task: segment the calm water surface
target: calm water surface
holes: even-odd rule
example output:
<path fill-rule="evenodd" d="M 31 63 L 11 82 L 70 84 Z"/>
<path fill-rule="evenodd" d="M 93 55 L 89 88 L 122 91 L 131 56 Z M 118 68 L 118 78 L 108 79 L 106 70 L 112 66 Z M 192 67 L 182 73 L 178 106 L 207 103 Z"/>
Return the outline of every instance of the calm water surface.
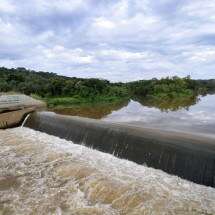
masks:
<path fill-rule="evenodd" d="M 114 111 L 110 114 L 102 118 L 107 121 L 121 122 L 125 123 L 134 124 L 140 126 L 159 128 L 169 130 L 178 130 L 188 132 L 196 132 L 215 136 L 215 95 L 208 95 L 204 97 L 200 97 L 197 103 L 185 108 L 181 108 L 175 111 L 162 111 L 158 108 L 154 107 L 150 107 L 144 106 L 138 102 L 131 100 L 127 106 L 122 108 L 118 111 Z"/>
<path fill-rule="evenodd" d="M 92 118 L 101 119 L 105 121 L 124 123 L 128 124 L 132 124 L 136 126 L 140 126 L 157 128 L 167 130 L 172 130 L 190 132 L 195 132 L 204 134 L 208 136 L 215 136 L 215 95 L 207 95 L 207 96 L 196 98 L 191 101 L 186 101 L 181 103 L 181 105 L 171 103 L 168 108 L 168 103 L 164 102 L 163 104 L 156 104 L 138 100 L 139 101 L 130 100 L 130 101 L 112 105 L 103 105 L 88 107 L 71 108 L 67 109 L 55 110 L 54 111 L 61 114 L 74 115 L 82 116 Z"/>

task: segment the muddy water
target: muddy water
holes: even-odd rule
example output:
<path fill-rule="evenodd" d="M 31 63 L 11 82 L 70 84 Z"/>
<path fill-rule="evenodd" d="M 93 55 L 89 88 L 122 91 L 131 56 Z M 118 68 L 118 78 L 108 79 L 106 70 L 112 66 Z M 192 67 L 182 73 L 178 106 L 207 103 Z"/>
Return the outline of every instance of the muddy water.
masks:
<path fill-rule="evenodd" d="M 52 112 L 54 112 L 58 114 L 69 115 L 78 116 L 96 119 L 101 119 L 106 116 L 110 114 L 114 111 L 115 111 L 119 110 L 125 106 L 127 106 L 129 102 L 128 100 L 122 100 L 122 101 L 111 103 L 92 104 L 84 105 L 75 105 L 70 107 L 52 108 L 47 109 Z"/>
<path fill-rule="evenodd" d="M 134 215 L 147 214 L 215 214 L 215 189 L 198 185 L 181 179 L 175 176 L 171 176 L 161 171 L 138 165 L 129 161 L 119 159 L 111 155 L 102 153 L 71 142 L 26 128 L 17 128 L 0 132 L 0 214 L 32 215 L 36 214 L 45 215 L 67 215 L 75 214 L 73 215 L 128 214 Z"/>

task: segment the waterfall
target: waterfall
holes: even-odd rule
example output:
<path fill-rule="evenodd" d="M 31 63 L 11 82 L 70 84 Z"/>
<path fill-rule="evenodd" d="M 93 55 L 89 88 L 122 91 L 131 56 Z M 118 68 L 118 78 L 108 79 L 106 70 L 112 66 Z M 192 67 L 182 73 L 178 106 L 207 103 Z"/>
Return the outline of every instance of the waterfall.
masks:
<path fill-rule="evenodd" d="M 133 161 L 139 164 L 146 164 L 147 166 L 162 170 L 166 172 L 194 182 L 200 184 L 215 187 L 214 174 L 215 176 L 215 142 L 214 138 L 197 135 L 175 132 L 162 131 L 156 129 L 142 128 L 125 125 L 110 123 L 98 120 L 87 119 L 85 118 L 59 115 L 48 112 L 39 112 L 30 115 L 24 126 L 56 136 L 64 139 L 73 141 L 75 143 L 85 145 L 90 148 L 93 148 L 106 153 L 113 154 L 117 157 Z"/>
<path fill-rule="evenodd" d="M 30 116 L 31 113 L 30 113 L 28 114 L 27 114 L 23 121 L 21 125 L 21 127 L 25 127 L 24 126 Z"/>

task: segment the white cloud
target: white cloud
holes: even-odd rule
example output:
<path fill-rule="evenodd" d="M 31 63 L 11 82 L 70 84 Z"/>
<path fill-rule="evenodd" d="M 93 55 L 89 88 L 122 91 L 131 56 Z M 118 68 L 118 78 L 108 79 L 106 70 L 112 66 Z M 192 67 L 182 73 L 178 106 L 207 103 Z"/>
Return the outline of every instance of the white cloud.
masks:
<path fill-rule="evenodd" d="M 215 61 L 215 48 L 207 47 L 208 48 L 203 47 L 199 47 L 199 48 L 186 53 L 184 54 L 186 54 L 188 59 L 190 60 L 198 63 L 199 62 L 203 62 L 207 63 L 205 62 Z"/>
<path fill-rule="evenodd" d="M 13 23 L 15 22 L 5 20 L 0 17 L 0 50 L 4 47 L 9 49 L 14 46 L 14 50 L 19 46 L 25 44 L 27 37 L 24 27 L 18 23 Z"/>
<path fill-rule="evenodd" d="M 13 27 L 11 23 L 9 22 L 4 22 L 0 17 L 0 34 L 8 34 L 8 36 L 13 32 L 15 32 Z"/>
<path fill-rule="evenodd" d="M 42 13 L 59 12 L 72 12 L 75 10 L 77 10 L 82 7 L 86 6 L 86 2 L 89 0 L 83 1 L 85 0 L 52 0 L 51 2 L 46 0 L 31 0 L 29 3 L 33 5 L 34 5 L 34 10 L 38 13 Z"/>
<path fill-rule="evenodd" d="M 14 5 L 8 0 L 1 0 L 0 5 L 0 13 L 11 13 L 15 12 L 15 8 L 16 9 Z"/>
<path fill-rule="evenodd" d="M 113 29 L 115 26 L 115 24 L 111 21 L 103 17 L 97 17 L 99 18 L 95 18 L 93 25 L 96 27 L 100 28 Z"/>
<path fill-rule="evenodd" d="M 214 26 L 215 20 L 215 2 L 210 0 L 181 1 L 175 0 L 130 0 L 108 1 L 86 0 L 55 0 L 51 1 L 43 0 L 1 0 L 0 7 L 0 64 L 9 67 L 23 66 L 37 70 L 44 70 L 74 76 L 106 78 L 115 81 L 125 81 L 173 75 L 185 76 L 191 73 L 194 78 L 215 78 L 214 70 L 215 66 L 215 30 Z"/>
<path fill-rule="evenodd" d="M 135 37 L 139 37 L 143 33 L 149 33 L 158 30 L 159 26 L 157 25 L 159 21 L 159 17 L 152 15 L 149 9 L 147 12 L 148 1 L 142 0 L 143 1 L 137 0 L 132 1 L 126 0 L 118 1 L 104 12 L 102 17 L 99 17 L 95 19 L 92 25 L 92 28 L 89 29 L 90 34 L 93 38 L 97 34 L 105 39 L 109 38 L 111 40 L 123 38 L 127 37 L 127 39 L 131 40 L 135 40 Z M 135 13 L 131 13 L 130 8 L 131 4 L 135 5 L 135 7 L 138 7 L 138 11 L 135 11 Z M 141 2 L 142 7 L 139 7 Z M 110 31 L 104 31 L 104 29 L 108 30 Z M 128 38 L 132 36 L 134 38 Z"/>
<path fill-rule="evenodd" d="M 89 64 L 93 62 L 93 57 L 89 55 L 85 54 L 83 50 L 79 48 L 77 49 L 68 49 L 62 46 L 58 45 L 57 45 L 50 49 L 43 49 L 42 52 L 46 58 L 57 61 L 70 63 L 81 64 Z"/>
<path fill-rule="evenodd" d="M 182 11 L 186 13 L 188 15 L 192 17 L 201 18 L 208 21 L 215 21 L 215 2 L 211 0 L 203 0 L 205 1 L 200 0 L 196 0 L 194 1 L 189 1 L 182 9 Z"/>
<path fill-rule="evenodd" d="M 145 52 L 130 52 L 123 50 L 118 50 L 110 49 L 108 50 L 102 50 L 97 53 L 98 57 L 101 56 L 109 58 L 107 59 L 118 60 L 146 60 L 152 57 L 151 56 L 149 53 Z"/>

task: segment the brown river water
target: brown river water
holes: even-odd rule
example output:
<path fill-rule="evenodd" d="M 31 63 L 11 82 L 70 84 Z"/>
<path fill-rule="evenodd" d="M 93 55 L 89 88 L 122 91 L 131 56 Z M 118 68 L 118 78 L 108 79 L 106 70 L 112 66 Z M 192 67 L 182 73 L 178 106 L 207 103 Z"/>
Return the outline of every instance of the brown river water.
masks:
<path fill-rule="evenodd" d="M 0 130 L 0 215 L 92 215 L 112 215 L 141 215 L 172 214 L 189 215 L 199 214 L 215 215 L 215 189 L 208 187 L 199 185 L 183 180 L 178 177 L 169 175 L 159 170 L 136 164 L 130 161 L 119 159 L 109 154 L 107 154 L 52 136 L 26 128 L 20 128 Z"/>

